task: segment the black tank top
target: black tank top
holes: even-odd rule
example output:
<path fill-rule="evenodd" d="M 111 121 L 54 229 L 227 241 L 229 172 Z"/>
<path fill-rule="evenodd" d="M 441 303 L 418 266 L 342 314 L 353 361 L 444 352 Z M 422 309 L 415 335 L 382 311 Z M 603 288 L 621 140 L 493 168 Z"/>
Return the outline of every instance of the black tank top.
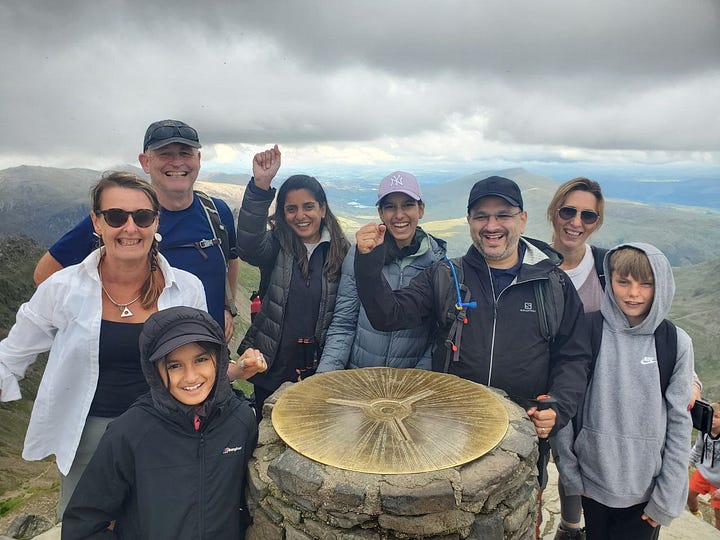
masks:
<path fill-rule="evenodd" d="M 144 323 L 124 323 L 102 320 L 101 324 L 99 354 L 99 378 L 89 415 L 103 417 L 116 417 L 125 412 L 134 401 L 141 395 L 150 390 L 141 369 L 138 340 Z"/>

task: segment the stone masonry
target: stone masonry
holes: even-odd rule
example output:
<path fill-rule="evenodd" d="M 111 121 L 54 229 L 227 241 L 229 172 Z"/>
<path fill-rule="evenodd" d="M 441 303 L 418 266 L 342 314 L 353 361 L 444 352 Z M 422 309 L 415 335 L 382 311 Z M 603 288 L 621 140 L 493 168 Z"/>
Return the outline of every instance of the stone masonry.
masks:
<path fill-rule="evenodd" d="M 533 427 L 523 410 L 509 400 L 503 400 L 509 416 L 509 428 L 504 438 L 495 449 L 475 461 L 456 467 L 432 472 L 400 475 L 358 473 L 324 465 L 306 458 L 285 445 L 274 430 L 270 420 L 272 407 L 285 389 L 289 387 L 289 383 L 282 387 L 265 403 L 264 418 L 260 425 L 259 441 L 249 468 L 248 504 L 255 521 L 246 534 L 248 540 L 370 540 L 432 539 L 439 540 L 471 539 L 495 540 L 532 538 L 535 528 L 537 487 L 536 482 L 537 441 Z"/>

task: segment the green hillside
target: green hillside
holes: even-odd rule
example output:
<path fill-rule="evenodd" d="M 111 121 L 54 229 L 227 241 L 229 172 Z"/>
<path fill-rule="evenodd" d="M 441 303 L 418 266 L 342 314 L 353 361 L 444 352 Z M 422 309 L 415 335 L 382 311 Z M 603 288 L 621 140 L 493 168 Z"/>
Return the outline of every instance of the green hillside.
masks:
<path fill-rule="evenodd" d="M 0 404 L 0 501 L 8 490 L 14 489 L 29 479 L 39 475 L 48 467 L 45 463 L 27 463 L 19 460 L 33 402 L 47 357 L 43 354 L 28 371 L 21 384 L 22 400 Z M 20 304 L 30 298 L 35 289 L 32 280 L 32 271 L 37 260 L 44 251 L 28 238 L 0 237 L 0 338 L 4 338 L 15 319 L 15 315 Z"/>
<path fill-rule="evenodd" d="M 720 260 L 674 269 L 676 284 L 676 294 L 669 317 L 679 326 L 686 330 L 693 340 L 696 370 L 704 385 L 703 396 L 715 400 L 720 399 L 720 307 Z"/>

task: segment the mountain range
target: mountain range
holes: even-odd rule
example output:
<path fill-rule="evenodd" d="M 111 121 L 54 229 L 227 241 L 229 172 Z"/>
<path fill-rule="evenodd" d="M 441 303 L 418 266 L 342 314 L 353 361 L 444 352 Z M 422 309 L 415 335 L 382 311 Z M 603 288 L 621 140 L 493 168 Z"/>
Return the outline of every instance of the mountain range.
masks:
<path fill-rule="evenodd" d="M 48 246 L 89 212 L 89 189 L 102 173 L 88 169 L 60 169 L 40 167 L 21 166 L 0 171 L 0 233 L 27 235 L 43 246 Z M 654 244 L 666 253 L 673 266 L 696 264 L 719 258 L 720 248 L 720 235 L 709 233 L 720 229 L 720 211 L 702 207 L 664 204 L 660 206 L 619 199 L 608 199 L 606 206 L 605 224 L 593 237 L 593 242 L 605 248 L 627 240 L 644 241 Z M 467 196 L 473 183 L 482 178 L 495 174 L 514 179 L 522 188 L 525 205 L 529 217 L 526 235 L 542 239 L 550 239 L 551 230 L 545 217 L 546 206 L 560 183 L 555 180 L 519 168 L 496 171 L 483 171 L 453 179 L 444 183 L 429 183 L 423 186 L 426 209 L 423 228 L 447 240 L 449 253 L 454 256 L 465 252 L 470 242 L 465 219 Z M 349 237 L 365 222 L 378 219 L 374 204 L 377 184 L 368 181 L 353 183 L 333 181 L 325 183 L 329 203 L 333 211 L 341 220 Z M 200 179 L 197 186 L 210 194 L 223 198 L 237 214 L 248 176 L 216 173 Z M 139 168 L 127 165 L 118 168 L 144 175 Z M 683 191 L 681 183 L 676 183 L 678 198 Z"/>
<path fill-rule="evenodd" d="M 697 206 L 654 205 L 621 199 L 609 199 L 606 203 L 605 222 L 592 238 L 593 243 L 607 248 L 624 241 L 644 241 L 655 245 L 665 252 L 675 269 L 678 291 L 672 312 L 688 330 L 695 342 L 698 371 L 720 396 L 720 359 L 713 358 L 720 347 L 720 312 L 717 308 L 720 298 L 720 234 L 720 211 Z M 22 166 L 0 171 L 0 234 L 26 235 L 43 247 L 47 247 L 89 212 L 89 189 L 102 173 L 88 169 L 62 169 Z M 459 177 L 443 183 L 431 182 L 422 185 L 426 211 L 421 225 L 428 231 L 448 241 L 449 256 L 462 255 L 470 244 L 466 215 L 467 196 L 473 183 L 482 178 L 496 174 L 514 179 L 522 188 L 525 208 L 529 215 L 526 235 L 549 240 L 552 232 L 545 216 L 547 205 L 559 184 L 556 180 L 519 168 L 494 171 L 481 171 Z M 333 181 L 324 183 L 330 205 L 351 240 L 356 229 L 368 221 L 378 219 L 375 205 L 377 183 L 357 178 L 355 182 Z M 213 173 L 197 182 L 197 188 L 226 200 L 236 214 L 249 179 L 248 175 Z M 145 176 L 139 168 L 125 165 L 117 168 Z M 682 182 L 674 182 L 679 200 L 684 190 Z M 257 276 L 251 271 L 244 271 L 248 276 Z M 245 287 L 252 288 L 253 283 L 244 283 Z"/>

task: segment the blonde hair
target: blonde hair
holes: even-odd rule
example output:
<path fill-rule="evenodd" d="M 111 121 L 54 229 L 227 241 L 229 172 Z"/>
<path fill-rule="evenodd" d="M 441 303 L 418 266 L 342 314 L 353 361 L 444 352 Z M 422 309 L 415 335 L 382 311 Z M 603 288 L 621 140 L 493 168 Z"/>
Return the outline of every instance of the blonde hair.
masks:
<path fill-rule="evenodd" d="M 558 188 L 550 202 L 547 209 L 547 218 L 551 225 L 558 214 L 559 209 L 564 205 L 567 198 L 572 191 L 583 191 L 588 192 L 595 196 L 597 203 L 597 207 L 598 219 L 596 223 L 596 231 L 600 228 L 603 222 L 605 201 L 601 188 L 598 182 L 592 180 L 584 177 L 578 177 L 564 183 Z"/>

